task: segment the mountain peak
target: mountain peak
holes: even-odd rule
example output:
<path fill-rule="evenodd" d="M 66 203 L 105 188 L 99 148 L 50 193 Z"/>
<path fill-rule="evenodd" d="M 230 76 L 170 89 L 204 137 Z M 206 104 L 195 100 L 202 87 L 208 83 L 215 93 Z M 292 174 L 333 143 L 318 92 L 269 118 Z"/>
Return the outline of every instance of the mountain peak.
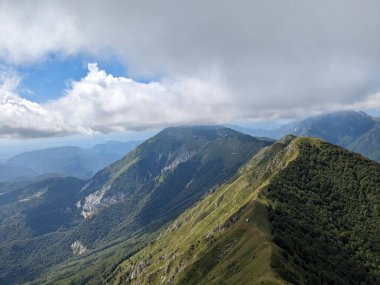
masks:
<path fill-rule="evenodd" d="M 182 137 L 186 136 L 201 137 L 207 139 L 214 139 L 220 137 L 230 137 L 239 135 L 243 134 L 239 132 L 226 127 L 220 126 L 205 126 L 197 125 L 195 126 L 184 126 L 170 127 L 165 129 L 160 132 L 157 136 L 163 135 L 167 135 L 175 137 Z"/>

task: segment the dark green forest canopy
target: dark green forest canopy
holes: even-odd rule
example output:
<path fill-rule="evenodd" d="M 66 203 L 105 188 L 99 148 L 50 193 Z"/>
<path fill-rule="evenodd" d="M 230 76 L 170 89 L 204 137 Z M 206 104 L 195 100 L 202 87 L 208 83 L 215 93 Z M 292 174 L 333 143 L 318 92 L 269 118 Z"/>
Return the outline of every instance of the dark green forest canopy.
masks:
<path fill-rule="evenodd" d="M 285 250 L 284 257 L 288 260 L 291 270 L 286 271 L 282 268 L 277 269 L 287 280 L 295 284 L 380 284 L 380 165 L 356 154 L 323 142 L 316 146 L 305 141 L 299 144 L 299 156 L 286 168 L 275 177 L 265 192 L 265 196 L 270 200 L 270 219 L 275 243 Z"/>

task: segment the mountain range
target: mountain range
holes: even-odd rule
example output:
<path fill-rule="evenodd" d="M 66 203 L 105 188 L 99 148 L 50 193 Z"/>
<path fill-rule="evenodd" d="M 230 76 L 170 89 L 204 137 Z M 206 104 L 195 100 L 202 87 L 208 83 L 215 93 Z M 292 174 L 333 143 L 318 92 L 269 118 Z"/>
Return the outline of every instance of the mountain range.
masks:
<path fill-rule="evenodd" d="M 48 267 L 67 261 L 74 256 L 87 252 L 95 257 L 99 250 L 117 250 L 114 245 L 137 242 L 142 234 L 146 238 L 175 218 L 220 184 L 231 178 L 239 168 L 255 154 L 270 143 L 225 128 L 213 127 L 167 128 L 138 147 L 123 158 L 100 171 L 91 179 L 86 181 L 75 178 L 52 178 L 20 186 L 0 196 L 1 239 L 0 248 L 0 280 L 2 284 L 20 282 L 34 278 Z M 112 255 L 112 263 L 118 255 Z"/>
<path fill-rule="evenodd" d="M 71 176 L 83 178 L 89 178 L 105 166 L 119 159 L 142 142 L 140 141 L 129 141 L 125 142 L 115 141 L 109 141 L 105 143 L 96 145 L 90 148 L 86 149 L 79 147 L 67 146 L 50 148 L 21 153 L 10 158 L 6 162 L 0 165 L 0 181 L 27 179 L 43 175 L 60 176 Z"/>
<path fill-rule="evenodd" d="M 186 211 L 162 232 L 154 241 L 118 265 L 107 280 L 111 284 L 380 284 L 380 242 L 379 181 L 380 165 L 353 153 L 317 139 L 299 138 L 288 136 L 260 152 L 244 165 L 230 181 L 222 185 L 192 208 Z"/>
<path fill-rule="evenodd" d="M 380 284 L 380 164 L 341 146 L 355 146 L 359 152 L 375 153 L 379 128 L 377 119 L 360 112 L 340 112 L 311 118 L 286 127 L 299 135 L 286 135 L 279 139 L 256 138 L 222 126 L 200 126 L 167 128 L 128 152 L 120 159 L 105 167 L 89 178 L 47 176 L 34 179 L 0 183 L 0 284 L 261 284 Z"/>
<path fill-rule="evenodd" d="M 316 137 L 348 149 L 359 153 L 369 158 L 380 162 L 380 119 L 369 115 L 363 112 L 347 111 L 340 111 L 311 117 L 284 125 L 277 129 L 272 130 L 243 128 L 238 126 L 230 126 L 231 128 L 256 137 L 266 137 L 274 139 L 278 139 L 288 134 L 292 134 L 297 136 L 312 137 Z"/>

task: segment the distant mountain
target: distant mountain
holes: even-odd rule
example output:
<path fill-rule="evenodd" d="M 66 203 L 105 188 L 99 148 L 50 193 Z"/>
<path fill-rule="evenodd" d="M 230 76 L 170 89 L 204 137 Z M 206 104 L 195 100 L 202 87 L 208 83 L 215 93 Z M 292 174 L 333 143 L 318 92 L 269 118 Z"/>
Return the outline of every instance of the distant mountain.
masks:
<path fill-rule="evenodd" d="M 347 146 L 347 148 L 352 150 L 379 162 L 380 162 L 380 122 L 378 121 L 372 128 Z"/>
<path fill-rule="evenodd" d="M 45 149 L 22 153 L 11 158 L 3 165 L 4 169 L 0 168 L 0 181 L 7 180 L 10 176 L 11 178 L 22 177 L 30 177 L 47 174 L 52 174 L 85 178 L 89 178 L 102 168 L 126 155 L 130 150 L 137 146 L 141 142 L 135 141 L 123 142 L 111 141 L 106 143 L 97 145 L 89 149 L 85 149 L 78 147 L 58 147 Z"/>
<path fill-rule="evenodd" d="M 137 147 L 120 160 L 101 170 L 91 179 L 87 181 L 74 178 L 54 178 L 17 186 L 10 192 L 0 195 L 0 283 L 5 284 L 34 279 L 47 269 L 54 267 L 35 284 L 52 283 L 57 279 L 71 280 L 73 284 L 86 283 L 91 279 L 98 281 L 99 275 L 106 274 L 114 263 L 127 254 L 156 235 L 159 229 L 179 216 L 183 211 L 192 206 L 221 184 L 231 179 L 238 169 L 255 154 L 265 147 L 269 146 L 271 142 L 260 140 L 224 127 L 179 127 L 166 129 Z M 77 266 L 87 267 L 91 263 L 96 267 L 87 272 L 86 282 L 77 276 L 78 272 L 86 273 L 66 262 L 80 260 Z"/>
<path fill-rule="evenodd" d="M 232 180 L 220 186 L 193 207 L 189 209 L 162 231 L 156 239 L 115 266 L 104 280 L 110 284 L 380 284 L 380 210 L 379 179 L 380 165 L 361 156 L 320 140 L 288 136 L 257 154 L 240 169 Z"/>
<path fill-rule="evenodd" d="M 25 179 L 37 176 L 38 174 L 37 172 L 33 170 L 26 167 L 20 166 L 11 165 L 3 164 L 0 163 L 0 181 L 7 181 L 17 179 Z"/>
<path fill-rule="evenodd" d="M 236 129 L 253 136 L 262 136 L 277 139 L 289 134 L 306 137 L 316 137 L 360 153 L 365 156 L 380 162 L 380 157 L 379 153 L 380 145 L 380 129 L 378 120 L 363 112 L 345 111 L 328 113 L 287 124 L 275 130 L 251 129 L 237 127 Z"/>
<path fill-rule="evenodd" d="M 113 155 L 119 155 L 123 156 L 127 154 L 130 151 L 137 146 L 143 142 L 141 141 L 135 141 L 137 140 L 123 142 L 119 141 L 112 140 L 110 141 L 106 141 L 108 142 L 102 144 L 98 144 L 88 149 L 91 152 L 104 155 L 104 154 Z"/>

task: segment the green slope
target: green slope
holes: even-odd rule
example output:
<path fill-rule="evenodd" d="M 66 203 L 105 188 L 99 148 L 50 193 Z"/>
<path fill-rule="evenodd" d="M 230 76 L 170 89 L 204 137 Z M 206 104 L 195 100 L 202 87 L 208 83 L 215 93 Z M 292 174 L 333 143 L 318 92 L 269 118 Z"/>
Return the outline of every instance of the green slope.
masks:
<path fill-rule="evenodd" d="M 378 164 L 353 153 L 316 139 L 287 137 L 259 153 L 241 169 L 231 181 L 223 185 L 183 214 L 165 230 L 149 245 L 120 264 L 109 276 L 107 282 L 115 284 L 380 284 L 380 221 L 379 217 L 380 203 L 380 168 Z"/>
<path fill-rule="evenodd" d="M 46 270 L 49 270 L 35 284 L 58 282 L 72 282 L 77 285 L 80 280 L 92 280 L 96 285 L 96 280 L 107 272 L 111 266 L 141 246 L 162 226 L 172 221 L 218 185 L 231 178 L 242 165 L 270 142 L 259 140 L 232 130 L 220 127 L 180 127 L 166 129 L 142 144 L 122 159 L 99 172 L 89 181 L 75 180 L 75 183 L 64 183 L 64 179 L 56 179 L 54 188 L 43 189 L 32 187 L 27 194 L 42 193 L 26 203 L 22 201 L 25 190 L 14 196 L 13 202 L 0 196 L 0 203 L 4 202 L 7 210 L 0 222 L 0 227 L 6 224 L 4 236 L 9 236 L 8 230 L 12 230 L 12 238 L 0 241 L 0 283 L 5 284 L 33 280 Z M 87 250 L 79 256 L 75 255 L 71 247 L 75 243 L 83 245 Z M 81 270 L 93 264 L 92 269 L 85 272 Z M 24 233 L 19 239 L 17 233 Z M 24 234 L 25 229 L 29 230 Z"/>
<path fill-rule="evenodd" d="M 267 216 L 266 201 L 259 198 L 259 194 L 268 184 L 271 177 L 295 157 L 295 149 L 287 145 L 294 137 L 289 137 L 262 151 L 250 161 L 238 173 L 230 182 L 219 188 L 181 216 L 166 230 L 162 232 L 158 239 L 152 244 L 134 256 L 122 263 L 111 278 L 115 284 L 123 284 L 131 280 L 133 284 L 159 284 L 163 281 L 188 284 L 222 284 L 226 282 L 233 284 L 245 284 L 249 280 L 263 281 L 269 284 L 276 284 L 280 281 L 269 265 L 270 256 L 278 249 L 271 244 L 270 230 Z M 246 271 L 250 267 L 255 269 Z"/>

